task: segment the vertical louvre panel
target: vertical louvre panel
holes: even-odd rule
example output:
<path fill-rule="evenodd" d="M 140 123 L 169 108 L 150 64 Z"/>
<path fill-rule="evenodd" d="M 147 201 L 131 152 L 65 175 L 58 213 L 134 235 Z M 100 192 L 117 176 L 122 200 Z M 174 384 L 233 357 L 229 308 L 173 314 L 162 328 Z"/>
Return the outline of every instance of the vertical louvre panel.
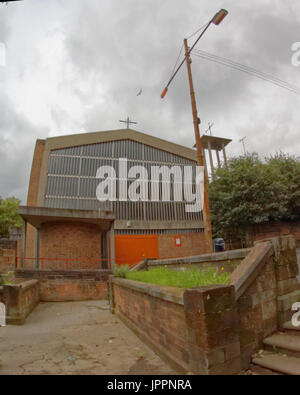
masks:
<path fill-rule="evenodd" d="M 202 213 L 185 213 L 185 202 L 129 202 L 99 202 L 96 198 L 96 188 L 100 181 L 96 177 L 97 169 L 101 166 L 113 166 L 118 178 L 118 158 L 128 158 L 128 168 L 141 165 L 146 167 L 149 181 L 148 186 L 149 199 L 151 199 L 151 166 L 167 166 L 180 165 L 183 173 L 183 165 L 196 166 L 194 161 L 139 143 L 129 140 L 116 141 L 100 143 L 52 151 L 50 156 L 49 163 L 45 203 L 47 207 L 90 209 L 104 209 L 111 208 L 115 213 L 117 219 L 128 220 L 164 221 L 197 220 L 202 220 Z M 160 199 L 162 196 L 162 187 L 160 182 Z M 117 187 L 117 197 L 120 192 Z M 171 192 L 171 200 L 174 193 Z M 133 181 L 129 180 L 128 185 Z"/>

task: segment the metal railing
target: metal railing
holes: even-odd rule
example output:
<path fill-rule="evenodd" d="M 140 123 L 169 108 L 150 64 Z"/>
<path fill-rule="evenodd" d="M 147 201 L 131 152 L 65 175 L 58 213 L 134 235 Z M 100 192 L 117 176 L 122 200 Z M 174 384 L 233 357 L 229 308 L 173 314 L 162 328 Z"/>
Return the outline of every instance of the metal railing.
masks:
<path fill-rule="evenodd" d="M 89 259 L 81 258 L 83 259 L 63 258 L 30 258 L 16 257 L 15 264 L 15 269 L 30 270 L 38 269 L 39 270 L 92 270 L 111 269 L 111 259 Z"/>

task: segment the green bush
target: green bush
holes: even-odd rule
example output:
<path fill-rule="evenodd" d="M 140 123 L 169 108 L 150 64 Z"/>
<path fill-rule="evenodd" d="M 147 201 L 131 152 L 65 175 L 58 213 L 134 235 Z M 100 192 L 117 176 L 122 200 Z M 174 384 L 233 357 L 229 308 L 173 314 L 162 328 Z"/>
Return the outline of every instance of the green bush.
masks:
<path fill-rule="evenodd" d="M 114 270 L 114 274 L 115 276 L 125 278 L 127 273 L 128 273 L 130 269 L 129 265 L 125 264 L 127 265 L 119 265 L 121 266 L 115 265 Z"/>
<path fill-rule="evenodd" d="M 155 268 L 148 271 L 134 271 L 126 273 L 126 278 L 132 280 L 155 284 L 165 286 L 171 286 L 181 288 L 183 289 L 209 285 L 222 284 L 230 284 L 230 274 L 221 272 L 211 269 L 204 271 L 197 269 L 177 270 L 173 270 L 165 268 Z"/>
<path fill-rule="evenodd" d="M 1 274 L 0 275 L 0 286 L 2 286 L 6 283 L 5 282 Z"/>

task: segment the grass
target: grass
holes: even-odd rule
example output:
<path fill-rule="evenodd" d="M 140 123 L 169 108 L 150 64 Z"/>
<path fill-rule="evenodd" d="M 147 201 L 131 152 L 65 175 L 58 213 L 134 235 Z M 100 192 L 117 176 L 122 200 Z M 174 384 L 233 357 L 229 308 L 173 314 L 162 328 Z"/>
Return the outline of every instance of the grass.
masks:
<path fill-rule="evenodd" d="M 135 271 L 126 273 L 126 278 L 132 280 L 165 286 L 169 286 L 181 288 L 185 289 L 188 288 L 192 288 L 202 286 L 220 284 L 229 284 L 230 282 L 229 273 L 220 273 L 213 269 L 211 269 L 204 271 L 198 269 L 178 270 L 172 270 L 165 268 L 155 268 L 148 271 Z"/>

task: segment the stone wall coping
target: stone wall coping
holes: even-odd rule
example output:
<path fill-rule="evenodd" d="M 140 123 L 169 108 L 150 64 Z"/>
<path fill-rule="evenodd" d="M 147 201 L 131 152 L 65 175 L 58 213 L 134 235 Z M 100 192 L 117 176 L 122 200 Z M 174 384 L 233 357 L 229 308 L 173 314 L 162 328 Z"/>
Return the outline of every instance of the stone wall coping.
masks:
<path fill-rule="evenodd" d="M 32 269 L 20 268 L 15 271 L 17 273 L 23 273 L 21 272 L 30 273 L 30 272 L 37 273 L 75 273 L 86 273 L 84 272 L 91 273 L 106 273 L 111 274 L 112 271 L 109 269 L 70 269 L 66 270 L 56 269 L 42 269 L 44 270 L 38 269 Z"/>
<path fill-rule="evenodd" d="M 151 284 L 142 282 L 125 279 L 119 277 L 111 276 L 112 282 L 117 285 L 137 291 L 145 294 L 177 304 L 182 305 L 184 304 L 183 297 L 184 290 L 175 287 L 161 286 L 155 284 Z"/>
<path fill-rule="evenodd" d="M 246 257 L 240 264 L 233 272 L 230 277 L 232 286 L 234 284 L 236 295 L 236 301 L 242 295 L 251 284 L 265 265 L 267 258 L 271 256 L 274 252 L 272 243 L 268 241 L 258 243 L 252 248 L 250 252 Z"/>
<path fill-rule="evenodd" d="M 24 280 L 23 282 L 15 284 L 6 284 L 5 287 L 11 287 L 18 288 L 22 288 L 22 290 L 25 290 L 33 286 L 34 286 L 39 283 L 39 281 L 34 279 L 30 280 Z"/>
<path fill-rule="evenodd" d="M 227 251 L 216 253 L 199 255 L 195 256 L 176 258 L 167 259 L 155 260 L 148 261 L 148 266 L 164 265 L 181 264 L 193 263 L 210 262 L 226 261 L 236 259 L 243 259 L 250 253 L 251 249 L 250 248 L 246 249 L 230 250 Z"/>

